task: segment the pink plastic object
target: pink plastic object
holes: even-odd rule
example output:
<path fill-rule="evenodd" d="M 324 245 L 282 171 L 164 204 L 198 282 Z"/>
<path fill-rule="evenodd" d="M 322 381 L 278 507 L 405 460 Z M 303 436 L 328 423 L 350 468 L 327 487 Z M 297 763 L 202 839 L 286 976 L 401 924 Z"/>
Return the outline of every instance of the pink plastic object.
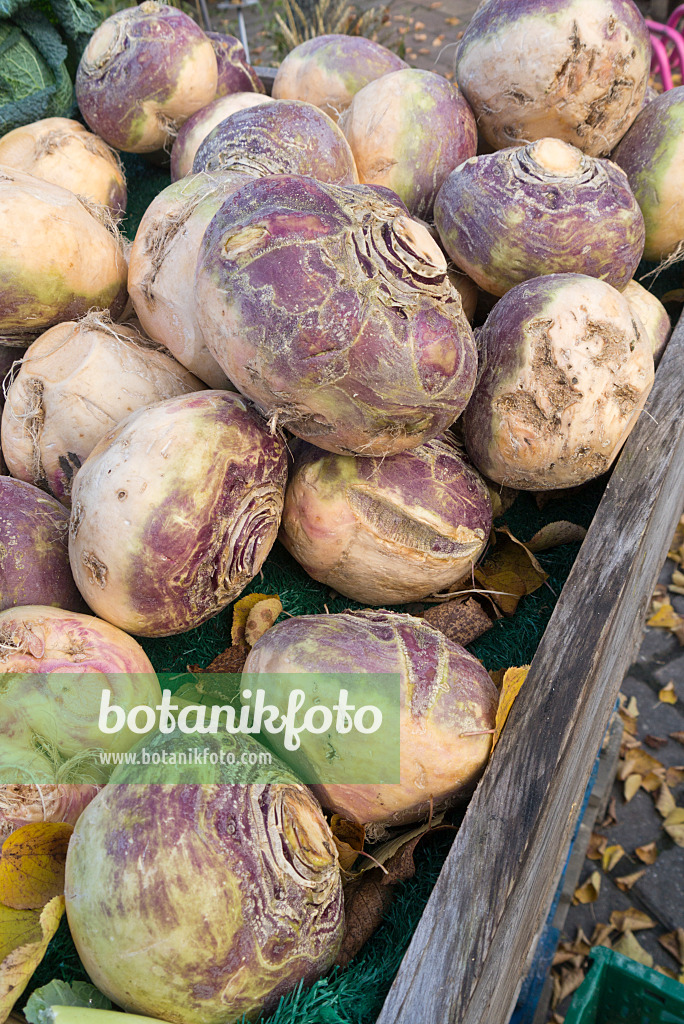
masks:
<path fill-rule="evenodd" d="M 654 74 L 659 75 L 662 84 L 663 92 L 673 88 L 673 82 L 670 67 L 670 62 L 668 53 L 664 43 L 657 36 L 651 35 L 652 54 L 651 69 Z"/>
<path fill-rule="evenodd" d="M 673 88 L 672 71 L 677 66 L 684 77 L 684 39 L 676 27 L 681 17 L 684 13 L 684 5 L 680 5 L 673 13 L 666 25 L 646 18 L 645 23 L 649 31 L 653 50 L 651 70 L 660 75 L 664 91 Z"/>
<path fill-rule="evenodd" d="M 666 24 L 670 28 L 680 31 L 679 23 L 684 17 L 684 4 L 677 6 L 668 19 Z"/>

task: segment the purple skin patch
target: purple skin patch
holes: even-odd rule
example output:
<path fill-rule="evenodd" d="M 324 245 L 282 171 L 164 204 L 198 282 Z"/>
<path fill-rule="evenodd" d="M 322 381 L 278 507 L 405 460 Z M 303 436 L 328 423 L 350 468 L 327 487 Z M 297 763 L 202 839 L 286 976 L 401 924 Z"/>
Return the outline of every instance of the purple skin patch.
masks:
<path fill-rule="evenodd" d="M 211 41 L 216 55 L 218 68 L 218 81 L 216 93 L 216 98 L 238 92 L 254 92 L 264 94 L 265 90 L 263 83 L 252 66 L 247 62 L 245 50 L 240 41 L 235 36 L 213 32 L 205 33 Z"/>
<path fill-rule="evenodd" d="M 85 611 L 85 605 L 72 577 L 68 553 L 68 533 L 69 511 L 55 499 L 31 484 L 8 477 L 0 477 L 0 610 L 29 605 L 50 605 L 71 611 Z"/>
<path fill-rule="evenodd" d="M 275 414 L 290 431 L 330 452 L 381 455 L 412 448 L 445 431 L 465 407 L 474 383 L 477 360 L 474 342 L 459 300 L 432 254 L 420 255 L 421 240 L 414 251 L 400 240 L 409 222 L 403 209 L 369 186 L 339 188 L 309 179 L 283 175 L 254 180 L 227 199 L 208 227 L 200 249 L 195 292 L 204 316 L 203 329 L 209 349 L 230 378 L 268 417 Z"/>

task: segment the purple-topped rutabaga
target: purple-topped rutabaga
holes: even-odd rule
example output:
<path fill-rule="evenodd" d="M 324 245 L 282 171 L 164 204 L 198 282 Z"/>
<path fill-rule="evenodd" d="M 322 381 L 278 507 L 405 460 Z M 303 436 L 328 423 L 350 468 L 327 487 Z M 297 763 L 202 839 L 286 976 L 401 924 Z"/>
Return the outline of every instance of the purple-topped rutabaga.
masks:
<path fill-rule="evenodd" d="M 129 294 L 140 323 L 150 337 L 166 347 L 180 363 L 212 388 L 232 388 L 229 380 L 206 346 L 194 296 L 194 277 L 199 249 L 205 230 L 225 199 L 249 178 L 245 174 L 228 172 L 215 176 L 200 174 L 189 176 L 167 187 L 153 199 L 141 219 L 130 254 L 128 281 Z"/>
<path fill-rule="evenodd" d="M 31 484 L 8 477 L 0 477 L 0 611 L 17 606 L 40 604 L 76 611 L 83 611 L 83 602 L 72 576 L 68 553 L 68 535 L 69 513 L 57 500 Z"/>
<path fill-rule="evenodd" d="M 454 169 L 442 186 L 435 204 L 435 223 L 445 249 L 454 262 L 484 290 L 499 296 L 524 280 L 552 273 L 579 273 L 605 280 L 620 291 L 634 275 L 643 251 L 645 231 L 642 214 L 629 186 L 626 175 L 612 162 L 585 155 L 578 149 L 555 138 L 546 138 L 523 147 L 473 157 Z"/>
<path fill-rule="evenodd" d="M 635 280 L 631 280 L 621 293 L 641 322 L 651 343 L 654 360 L 656 367 L 661 359 L 672 331 L 672 327 L 669 316 L 665 307 L 659 299 Z"/>
<path fill-rule="evenodd" d="M 643 214 L 646 226 L 645 259 L 660 260 L 675 252 L 684 243 L 684 193 L 682 189 L 682 161 L 684 157 L 684 86 L 679 86 L 660 95 L 645 106 L 613 154 L 613 159 L 624 171 Z"/>
<path fill-rule="evenodd" d="M 108 17 L 94 32 L 81 58 L 75 81 L 76 96 L 82 115 L 92 130 L 117 149 L 129 152 L 150 153 L 161 149 L 171 137 L 170 131 L 215 98 L 218 78 L 216 56 L 211 42 L 193 19 L 179 9 L 153 0 L 145 0 L 139 5 L 123 9 Z"/>
<path fill-rule="evenodd" d="M 319 109 L 308 103 L 282 100 L 247 108 L 233 114 L 214 129 L 199 145 L 193 164 L 193 172 L 209 172 L 240 171 L 255 177 L 280 174 L 306 175 L 324 181 L 348 186 L 359 181 L 349 144 L 337 124 Z"/>
<path fill-rule="evenodd" d="M 305 787 L 298 785 L 108 785 L 88 806 L 77 823 L 67 854 L 65 888 L 67 918 L 77 951 L 93 983 L 128 1012 L 156 1016 L 175 1024 L 229 1024 L 273 1010 L 281 997 L 301 983 L 309 984 L 331 967 L 343 936 L 343 899 L 339 865 L 333 837 L 319 807 Z"/>
<path fill-rule="evenodd" d="M 13 476 L 48 489 L 63 504 L 69 507 L 74 476 L 101 437 L 135 410 L 176 395 L 200 391 L 204 385 L 166 352 L 132 327 L 113 324 L 104 314 L 92 314 L 77 322 L 69 321 L 55 326 L 35 340 L 28 349 L 8 391 L 2 422 L 2 446 L 5 460 Z"/>
<path fill-rule="evenodd" d="M 254 68 L 248 63 L 245 50 L 241 42 L 234 36 L 210 31 L 206 33 L 212 44 L 217 62 L 217 69 L 218 75 L 215 99 L 232 93 L 245 92 L 265 93 L 264 86 Z"/>
<path fill-rule="evenodd" d="M 278 68 L 273 85 L 272 96 L 277 99 L 300 100 L 314 104 L 335 120 L 347 109 L 356 93 L 370 82 L 388 73 L 409 67 L 400 57 L 381 45 L 365 37 L 340 34 L 319 35 L 298 45 L 288 53 Z"/>
<path fill-rule="evenodd" d="M 180 129 L 171 149 L 171 180 L 174 182 L 192 173 L 193 163 L 198 147 L 211 131 L 228 117 L 240 110 L 265 103 L 272 102 L 271 97 L 255 92 L 235 92 L 218 98 L 191 116 Z"/>
<path fill-rule="evenodd" d="M 371 785 L 322 782 L 312 788 L 324 808 L 361 823 L 382 822 L 392 826 L 426 818 L 431 811 L 458 801 L 471 792 L 487 764 L 499 695 L 487 671 L 477 659 L 421 619 L 405 614 L 377 611 L 362 611 L 337 614 L 293 617 L 270 628 L 254 645 L 243 668 L 246 673 L 269 673 L 268 697 L 280 706 L 294 682 L 289 673 L 316 673 L 320 703 L 332 706 L 325 691 L 326 674 L 345 673 L 399 674 L 399 720 L 400 782 Z M 341 745 L 334 731 L 301 733 L 299 750 L 285 750 L 282 733 L 269 735 L 269 744 L 301 777 L 326 779 L 326 764 L 335 757 L 335 779 L 344 778 L 345 764 L 352 760 L 354 776 L 378 777 L 377 751 L 367 735 L 357 732 Z M 339 682 L 333 677 L 331 697 L 338 697 Z M 371 693 L 364 691 L 370 705 Z"/>
<path fill-rule="evenodd" d="M 609 469 L 641 412 L 653 382 L 654 370 L 650 339 L 625 298 L 607 283 L 577 273 L 542 276 L 513 287 L 494 307 L 478 336 L 481 365 L 478 381 L 464 417 L 466 448 L 476 467 L 493 481 L 523 490 L 547 490 L 577 486 Z"/>
<path fill-rule="evenodd" d="M 448 280 L 446 260 L 428 231 L 378 191 L 365 186 L 343 188 L 301 177 L 276 176 L 252 181 L 228 198 L 208 226 L 200 249 L 196 281 L 196 297 L 206 344 L 233 383 L 268 417 L 322 449 L 340 454 L 389 455 L 417 446 L 445 431 L 462 412 L 474 387 L 477 359 L 472 332 L 463 314 L 460 297 Z"/>
<path fill-rule="evenodd" d="M 596 157 L 608 154 L 630 126 L 641 108 L 649 76 L 651 53 L 649 35 L 643 17 L 631 0 L 482 0 L 457 47 L 455 64 L 456 78 L 476 116 L 480 134 L 494 150 L 551 136 L 559 138 Z"/>
<path fill-rule="evenodd" d="M 213 390 L 175 397 L 135 412 L 101 439 L 77 474 L 73 487 L 69 548 L 73 577 L 90 607 L 103 618 L 132 633 L 144 636 L 165 636 L 189 630 L 215 615 L 239 594 L 260 569 L 275 540 L 281 517 L 287 473 L 286 444 L 238 394 Z"/>
<path fill-rule="evenodd" d="M 478 473 L 467 463 L 452 437 L 446 434 L 415 449 L 386 458 L 362 458 L 329 454 L 300 441 L 294 449 L 294 467 L 290 473 L 279 537 L 282 543 L 313 578 L 357 601 L 376 606 L 417 601 L 468 576 L 487 543 L 492 521 L 492 511 L 488 488 Z"/>
<path fill-rule="evenodd" d="M 406 204 L 411 214 L 421 218 L 430 218 L 437 193 L 450 172 L 465 160 L 475 155 L 477 148 L 477 127 L 474 115 L 458 87 L 439 74 L 419 69 L 404 69 L 382 76 L 360 90 L 341 119 L 340 124 L 350 145 L 361 182 L 385 185 L 394 190 Z"/>

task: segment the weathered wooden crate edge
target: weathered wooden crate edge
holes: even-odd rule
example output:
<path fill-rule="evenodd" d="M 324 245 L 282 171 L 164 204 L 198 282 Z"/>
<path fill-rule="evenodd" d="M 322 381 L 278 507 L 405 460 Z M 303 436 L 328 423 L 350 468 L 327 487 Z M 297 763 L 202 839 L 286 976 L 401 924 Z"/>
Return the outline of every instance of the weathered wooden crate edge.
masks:
<path fill-rule="evenodd" d="M 376 1024 L 505 1024 L 511 1014 L 531 947 L 555 891 L 594 759 L 624 676 L 638 648 L 646 610 L 684 498 L 684 315 L 677 325 L 657 373 L 649 400 L 613 471 L 605 493 L 533 661 L 528 678 L 512 710 L 507 727 L 476 792 Z"/>

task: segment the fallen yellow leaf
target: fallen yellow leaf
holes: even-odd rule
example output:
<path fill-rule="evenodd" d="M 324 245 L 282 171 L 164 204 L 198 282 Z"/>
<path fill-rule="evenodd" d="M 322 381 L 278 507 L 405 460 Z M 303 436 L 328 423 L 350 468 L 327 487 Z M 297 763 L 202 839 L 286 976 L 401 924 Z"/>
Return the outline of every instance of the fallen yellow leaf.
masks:
<path fill-rule="evenodd" d="M 620 844 L 609 846 L 604 850 L 602 857 L 602 865 L 603 871 L 607 873 L 613 870 L 616 865 L 623 857 L 625 852 L 622 846 Z"/>
<path fill-rule="evenodd" d="M 665 601 L 658 609 L 647 621 L 647 625 L 653 627 L 667 629 L 674 631 L 682 625 L 684 621 L 675 611 L 671 603 Z"/>
<path fill-rule="evenodd" d="M 557 521 L 542 527 L 526 544 L 527 549 L 533 553 L 541 552 L 569 543 L 582 542 L 587 533 L 587 529 L 568 521 Z"/>
<path fill-rule="evenodd" d="M 658 852 L 655 841 L 651 842 L 635 849 L 635 853 L 639 860 L 648 865 L 652 865 L 656 860 L 658 856 Z"/>
<path fill-rule="evenodd" d="M 490 549 L 484 562 L 475 567 L 474 574 L 477 581 L 490 593 L 492 598 L 505 614 L 510 615 L 514 614 L 520 598 L 532 593 L 542 585 L 548 577 L 532 553 L 505 528 L 492 530 L 493 545 Z"/>
<path fill-rule="evenodd" d="M 573 904 L 585 904 L 595 902 L 599 895 L 601 884 L 601 877 L 598 871 L 594 871 L 586 882 L 575 890 L 573 900 Z"/>
<path fill-rule="evenodd" d="M 59 925 L 65 906 L 64 896 L 55 896 L 40 912 L 15 910 L 0 906 L 0 1021 L 6 1020 L 14 1005 L 23 992 L 46 950 Z"/>
<path fill-rule="evenodd" d="M 610 922 L 620 931 L 624 933 L 628 931 L 632 932 L 643 929 L 649 929 L 655 927 L 656 923 L 646 914 L 635 908 L 631 907 L 623 911 L 612 911 L 610 918 Z"/>
<path fill-rule="evenodd" d="M 627 715 L 632 718 L 637 718 L 639 715 L 638 705 L 637 700 L 635 696 L 631 696 L 624 710 Z"/>
<path fill-rule="evenodd" d="M 631 959 L 648 967 L 653 967 L 653 958 L 638 942 L 631 931 L 626 931 L 613 946 L 614 950 Z"/>
<path fill-rule="evenodd" d="M 0 855 L 0 903 L 17 910 L 40 909 L 54 897 L 64 892 L 64 869 L 69 840 L 73 832 L 73 826 L 68 824 L 39 822 L 25 825 L 18 829 L 5 840 Z"/>
<path fill-rule="evenodd" d="M 624 783 L 624 796 L 625 802 L 630 802 L 641 787 L 642 776 L 638 774 L 633 774 L 628 776 Z"/>
<path fill-rule="evenodd" d="M 249 646 L 253 646 L 257 641 L 276 621 L 284 609 L 278 596 L 259 601 L 249 612 L 245 625 L 244 639 Z"/>
<path fill-rule="evenodd" d="M 271 601 L 275 595 L 253 594 L 249 594 L 236 601 L 233 606 L 233 615 L 231 631 L 232 644 L 236 644 L 245 640 L 245 628 L 251 611 L 262 601 Z"/>
<path fill-rule="evenodd" d="M 615 880 L 618 887 L 621 891 L 626 892 L 630 890 L 636 883 L 636 882 L 646 874 L 646 869 L 642 869 L 629 875 L 620 877 Z"/>
<path fill-rule="evenodd" d="M 684 808 L 675 807 L 665 819 L 663 823 L 663 828 L 679 847 L 684 847 Z"/>
<path fill-rule="evenodd" d="M 529 666 L 511 667 L 504 674 L 499 703 L 496 715 L 494 736 L 492 746 L 492 750 L 499 739 L 504 725 L 515 699 L 521 688 L 527 676 L 529 670 Z"/>
<path fill-rule="evenodd" d="M 677 703 L 677 696 L 674 690 L 674 685 L 671 680 L 666 686 L 660 689 L 658 695 L 659 701 L 673 705 Z"/>
<path fill-rule="evenodd" d="M 670 790 L 667 785 L 663 784 L 660 788 L 658 795 L 655 801 L 655 806 L 658 812 L 663 818 L 667 818 L 670 813 L 676 809 L 676 802 Z"/>
<path fill-rule="evenodd" d="M 608 845 L 608 841 L 606 837 L 598 833 L 592 832 L 590 836 L 586 857 L 592 860 L 601 860 L 602 856 Z"/>

